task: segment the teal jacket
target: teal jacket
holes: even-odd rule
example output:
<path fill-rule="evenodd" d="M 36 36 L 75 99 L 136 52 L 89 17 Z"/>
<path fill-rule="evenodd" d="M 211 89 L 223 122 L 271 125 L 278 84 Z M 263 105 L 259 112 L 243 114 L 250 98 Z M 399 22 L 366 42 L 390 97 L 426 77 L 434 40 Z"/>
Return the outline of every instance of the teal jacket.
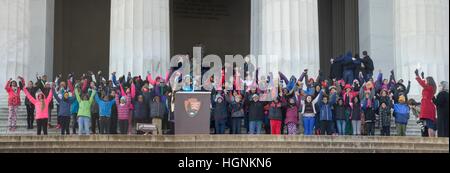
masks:
<path fill-rule="evenodd" d="M 111 117 L 111 111 L 112 107 L 115 103 L 115 101 L 114 99 L 109 101 L 105 101 L 100 99 L 97 93 L 95 96 L 95 100 L 97 103 L 99 107 L 99 113 L 101 117 Z"/>

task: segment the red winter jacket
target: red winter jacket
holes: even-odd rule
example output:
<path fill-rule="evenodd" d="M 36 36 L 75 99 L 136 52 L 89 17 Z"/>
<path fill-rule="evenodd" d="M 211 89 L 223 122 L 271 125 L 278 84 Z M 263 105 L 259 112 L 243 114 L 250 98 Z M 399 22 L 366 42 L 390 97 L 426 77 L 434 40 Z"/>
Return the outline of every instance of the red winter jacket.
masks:
<path fill-rule="evenodd" d="M 426 83 L 426 82 L 419 77 L 416 78 L 416 79 L 423 88 L 422 92 L 421 109 L 420 115 L 419 118 L 422 119 L 428 119 L 434 121 L 436 121 L 436 108 L 432 100 L 434 96 L 435 92 L 435 89 L 431 86 L 427 84 Z"/>
<path fill-rule="evenodd" d="M 17 91 L 15 93 L 14 91 L 11 87 L 10 85 L 10 81 L 9 80 L 6 84 L 5 89 L 7 91 L 8 95 L 8 106 L 20 106 L 21 104 L 20 94 L 21 90 L 20 87 L 17 87 Z"/>

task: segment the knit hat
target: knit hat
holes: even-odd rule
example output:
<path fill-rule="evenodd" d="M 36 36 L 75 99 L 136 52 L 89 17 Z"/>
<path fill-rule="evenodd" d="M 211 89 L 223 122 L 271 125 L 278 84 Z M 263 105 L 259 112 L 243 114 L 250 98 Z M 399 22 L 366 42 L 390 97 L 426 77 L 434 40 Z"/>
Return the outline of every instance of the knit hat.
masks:
<path fill-rule="evenodd" d="M 346 84 L 344 88 L 344 90 L 351 89 L 352 89 L 352 86 L 350 84 Z"/>
<path fill-rule="evenodd" d="M 401 95 L 400 97 L 399 95 L 398 101 L 402 103 L 404 103 L 406 100 L 405 96 Z"/>
<path fill-rule="evenodd" d="M 332 85 L 334 86 L 330 86 L 329 89 L 330 90 L 335 89 L 336 91 L 336 86 Z"/>
<path fill-rule="evenodd" d="M 223 102 L 223 97 L 221 95 L 217 95 L 215 99 L 216 103 L 219 99 L 222 99 Z"/>
<path fill-rule="evenodd" d="M 343 85 L 345 84 L 345 81 L 341 79 L 341 80 L 338 81 L 338 84 Z"/>

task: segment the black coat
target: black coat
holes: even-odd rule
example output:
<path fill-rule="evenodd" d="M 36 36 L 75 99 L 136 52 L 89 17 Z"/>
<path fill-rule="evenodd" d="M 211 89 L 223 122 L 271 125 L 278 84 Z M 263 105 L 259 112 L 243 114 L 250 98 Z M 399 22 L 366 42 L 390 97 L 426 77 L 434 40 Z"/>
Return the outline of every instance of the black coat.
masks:
<path fill-rule="evenodd" d="M 374 68 L 373 62 L 371 58 L 369 57 L 371 56 L 367 56 L 362 59 L 362 63 L 364 64 L 365 68 L 363 72 L 364 73 L 366 74 L 371 73 L 373 74 Z"/>
<path fill-rule="evenodd" d="M 345 108 L 344 106 L 340 106 L 336 105 L 334 109 L 335 119 L 338 120 L 346 120 L 345 112 Z"/>
<path fill-rule="evenodd" d="M 339 80 L 343 78 L 342 73 L 343 75 L 343 69 L 342 64 L 341 62 L 338 62 L 331 64 L 330 77 L 330 79 L 334 79 Z"/>
<path fill-rule="evenodd" d="M 262 121 L 264 118 L 264 103 L 260 101 L 256 102 L 252 101 L 249 104 L 249 121 Z"/>
<path fill-rule="evenodd" d="M 449 137 L 449 93 L 445 91 L 441 91 L 434 100 L 435 106 L 436 104 L 438 118 L 437 121 L 438 138 L 439 137 Z"/>

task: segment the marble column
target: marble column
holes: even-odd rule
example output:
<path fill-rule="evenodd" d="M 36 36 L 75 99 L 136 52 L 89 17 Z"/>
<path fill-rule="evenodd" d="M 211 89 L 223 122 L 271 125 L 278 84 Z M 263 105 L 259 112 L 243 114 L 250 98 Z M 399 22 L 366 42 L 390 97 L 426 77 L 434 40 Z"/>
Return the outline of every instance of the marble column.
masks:
<path fill-rule="evenodd" d="M 437 82 L 449 79 L 449 21 L 449 1 L 443 0 L 360 0 L 359 4 L 360 24 L 360 37 L 361 51 L 367 50 L 374 61 L 376 72 L 379 69 L 388 76 L 390 70 L 395 69 L 396 75 L 398 79 L 403 78 L 406 82 L 410 79 L 413 83 L 410 91 L 411 95 L 416 96 L 420 95 L 420 87 L 415 81 L 414 69 L 418 68 L 425 72 L 426 76 L 433 76 Z"/>
<path fill-rule="evenodd" d="M 266 56 L 256 57 L 256 64 L 260 67 L 262 73 L 283 71 L 288 76 L 294 75 L 298 77 L 305 68 L 309 69 L 312 76 L 317 74 L 320 65 L 319 60 L 319 46 L 318 13 L 318 5 L 317 0 L 252 0 L 251 9 L 251 54 L 255 56 L 262 55 Z"/>
<path fill-rule="evenodd" d="M 169 0 L 112 0 L 111 13 L 111 30 L 110 53 L 110 72 L 116 72 L 120 75 L 131 71 L 133 75 L 145 75 L 147 71 L 157 74 L 163 74 L 169 68 L 170 54 L 170 49 Z"/>
<path fill-rule="evenodd" d="M 34 80 L 36 73 L 52 76 L 53 70 L 53 41 L 54 9 L 54 0 L 0 0 L 0 83 L 2 86 L 10 78 L 16 79 L 19 75 L 23 76 L 28 80 Z"/>
<path fill-rule="evenodd" d="M 380 69 L 383 74 L 389 74 L 391 70 L 395 68 L 394 57 L 394 17 L 393 19 L 394 12 L 393 7 L 394 1 L 390 0 L 359 0 L 359 12 L 360 48 L 360 52 L 367 51 L 371 57 L 374 62 L 375 68 L 375 77 Z"/>
<path fill-rule="evenodd" d="M 404 78 L 406 80 L 414 81 L 415 85 L 411 88 L 413 93 L 420 94 L 420 86 L 414 80 L 415 76 L 413 71 L 417 68 L 425 72 L 426 76 L 433 76 L 437 83 L 443 80 L 449 81 L 449 0 L 394 0 L 394 37 L 395 59 L 395 65 L 397 72 L 397 76 Z"/>

